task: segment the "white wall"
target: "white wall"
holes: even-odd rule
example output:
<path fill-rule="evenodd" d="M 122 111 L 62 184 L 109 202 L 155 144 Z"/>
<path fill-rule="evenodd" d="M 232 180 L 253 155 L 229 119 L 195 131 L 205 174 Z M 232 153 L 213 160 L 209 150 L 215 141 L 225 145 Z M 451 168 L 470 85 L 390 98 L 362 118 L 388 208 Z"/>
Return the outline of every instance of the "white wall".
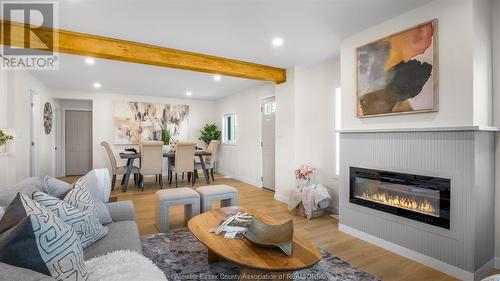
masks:
<path fill-rule="evenodd" d="M 332 205 L 338 208 L 338 181 L 335 174 L 335 153 L 334 122 L 335 118 L 334 105 L 334 100 L 335 88 L 340 87 L 340 62 L 338 58 L 337 59 L 329 60 L 318 65 L 307 67 L 296 67 L 295 70 L 295 135 L 295 157 L 294 162 L 296 167 L 306 164 L 312 165 L 316 170 L 314 176 L 315 181 L 328 187 L 332 196 Z"/>
<path fill-rule="evenodd" d="M 473 16 L 472 0 L 437 0 L 356 34 L 344 40 L 341 45 L 342 101 L 342 129 L 396 128 L 467 125 L 471 125 L 475 123 L 473 112 Z M 367 118 L 356 118 L 356 66 L 355 49 L 360 46 L 400 31 L 433 19 L 438 19 L 439 75 L 438 74 L 439 111 L 434 113 L 414 114 Z M 488 125 L 483 123 L 488 118 L 476 118 L 479 123 L 474 125 Z"/>
<path fill-rule="evenodd" d="M 46 101 L 53 105 L 53 101 L 50 95 L 50 91 L 39 81 L 26 71 L 3 71 L 2 73 L 5 84 L 1 85 L 7 90 L 2 94 L 3 98 L 6 102 L 2 107 L 1 122 L 2 126 L 13 130 L 15 136 L 15 140 L 9 144 L 9 151 L 7 156 L 0 163 L 0 169 L 4 171 L 6 177 L 1 180 L 0 185 L 12 185 L 21 180 L 29 176 L 30 168 L 30 153 L 31 133 L 30 129 L 31 119 L 31 100 L 30 93 L 33 92 L 39 96 L 39 105 L 36 109 L 37 115 L 35 119 L 37 123 L 35 126 L 37 129 L 35 133 L 38 138 L 37 148 L 38 160 L 38 167 L 35 173 L 36 176 L 54 175 L 54 149 L 55 135 L 53 130 L 49 135 L 45 134 L 43 123 L 43 108 Z"/>
<path fill-rule="evenodd" d="M 260 110 L 262 98 L 267 97 L 274 96 L 275 90 L 274 84 L 265 84 L 232 95 L 216 101 L 215 104 L 215 115 L 216 123 L 221 130 L 222 126 L 222 119 L 224 114 L 233 113 L 237 115 L 237 144 L 226 144 L 222 143 L 219 150 L 219 155 L 217 171 L 222 174 L 227 175 L 250 184 L 261 187 L 262 166 L 261 145 L 260 147 L 261 135 L 261 114 Z"/>
<path fill-rule="evenodd" d="M 495 126 L 500 126 L 500 1 L 494 0 L 492 9 L 493 13 L 492 17 L 493 21 L 493 81 L 494 123 Z M 496 257 L 500 257 L 500 177 L 500 138 L 497 133 L 495 148 L 496 147 L 495 159 L 496 163 L 495 171 L 496 177 L 495 183 L 496 187 L 495 206 L 495 235 L 496 239 L 495 252 Z"/>
<path fill-rule="evenodd" d="M 493 84 L 492 79 L 492 0 L 474 0 L 473 5 L 473 66 L 473 102 L 474 124 L 491 126 L 493 122 L 493 117 L 492 96 L 493 98 L 492 88 Z"/>
<path fill-rule="evenodd" d="M 314 177 L 314 181 L 322 184 L 329 188 L 332 196 L 332 206 L 338 208 L 338 181 L 335 174 L 334 109 L 334 98 L 335 88 L 340 87 L 340 62 L 338 58 L 329 60 L 313 66 L 299 66 L 288 70 L 286 83 L 276 86 L 277 112 L 276 177 L 276 192 L 275 199 L 287 201 L 291 190 L 295 188 L 294 170 L 302 165 L 307 164 L 311 165 L 317 169 Z"/>
<path fill-rule="evenodd" d="M 199 141 L 200 131 L 206 123 L 211 123 L 215 121 L 213 115 L 215 107 L 213 101 L 201 101 L 189 99 L 178 99 L 138 95 L 129 95 L 111 94 L 99 92 L 81 92 L 75 91 L 53 90 L 53 98 L 64 99 L 91 100 L 93 105 L 93 168 L 109 168 L 109 161 L 105 152 L 99 143 L 106 140 L 112 147 L 116 155 L 123 150 L 127 146 L 114 146 L 113 129 L 113 122 L 114 102 L 119 101 L 132 101 L 157 103 L 184 104 L 189 105 L 190 109 L 188 125 L 189 128 L 188 135 L 191 140 L 196 140 L 200 145 L 204 142 Z M 125 165 L 127 161 L 119 161 L 120 165 Z"/>
<path fill-rule="evenodd" d="M 275 175 L 275 194 L 274 198 L 284 202 L 288 201 L 290 191 L 295 185 L 294 171 L 295 167 L 294 155 L 295 151 L 295 89 L 295 69 L 291 68 L 287 70 L 287 81 L 276 86 L 276 145 L 275 158 L 276 156 Z"/>
<path fill-rule="evenodd" d="M 8 129 L 8 108 L 7 79 L 7 71 L 0 68 L 0 129 Z M 11 160 L 10 159 L 10 152 L 0 156 L 0 188 L 4 186 L 10 185 L 11 180 L 8 171 L 9 164 Z"/>

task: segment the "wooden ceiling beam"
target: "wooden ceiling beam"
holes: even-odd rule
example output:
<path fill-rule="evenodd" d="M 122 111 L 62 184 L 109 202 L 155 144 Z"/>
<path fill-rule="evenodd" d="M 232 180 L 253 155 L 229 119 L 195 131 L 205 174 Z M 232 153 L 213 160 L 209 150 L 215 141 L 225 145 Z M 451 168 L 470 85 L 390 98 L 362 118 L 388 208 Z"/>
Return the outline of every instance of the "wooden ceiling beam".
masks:
<path fill-rule="evenodd" d="M 187 70 L 258 80 L 271 81 L 279 84 L 286 81 L 286 73 L 285 69 L 225 58 L 145 44 L 100 36 L 44 27 L 35 27 L 11 21 L 0 20 L 2 32 L 0 36 L 0 44 L 16 47 L 27 48 L 24 44 L 24 33 L 30 31 L 39 39 L 32 37 L 30 49 L 45 49 L 51 51 L 69 54 L 135 63 Z M 59 42 L 54 45 L 50 42 Z"/>

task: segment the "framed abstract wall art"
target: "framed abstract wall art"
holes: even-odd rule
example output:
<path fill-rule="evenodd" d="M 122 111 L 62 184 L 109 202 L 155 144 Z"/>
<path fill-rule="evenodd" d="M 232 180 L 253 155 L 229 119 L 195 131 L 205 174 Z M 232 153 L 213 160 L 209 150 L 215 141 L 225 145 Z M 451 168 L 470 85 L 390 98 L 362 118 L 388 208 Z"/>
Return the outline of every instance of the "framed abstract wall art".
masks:
<path fill-rule="evenodd" d="M 172 139 L 176 140 L 188 140 L 188 127 L 189 105 L 158 104 L 139 102 L 123 102 L 115 102 L 113 119 L 114 127 L 114 141 L 116 145 L 136 145 L 143 141 L 161 140 L 162 132 L 163 128 L 168 128 Z"/>
<path fill-rule="evenodd" d="M 357 63 L 357 117 L 366 117 L 396 114 L 402 114 L 437 111 L 437 99 L 438 95 L 437 86 L 438 61 L 437 56 L 437 20 L 432 20 L 360 47 L 356 49 Z"/>

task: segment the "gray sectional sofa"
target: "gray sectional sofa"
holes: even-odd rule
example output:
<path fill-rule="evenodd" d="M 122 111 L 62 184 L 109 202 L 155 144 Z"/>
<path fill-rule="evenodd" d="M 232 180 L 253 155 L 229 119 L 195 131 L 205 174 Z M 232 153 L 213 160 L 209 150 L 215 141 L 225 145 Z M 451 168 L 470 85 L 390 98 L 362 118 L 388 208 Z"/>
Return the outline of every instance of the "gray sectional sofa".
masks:
<path fill-rule="evenodd" d="M 135 219 L 134 205 L 131 201 L 114 202 L 106 203 L 112 217 L 113 222 L 104 226 L 109 228 L 109 234 L 95 243 L 84 249 L 85 260 L 117 250 L 131 250 L 142 254 L 142 246 L 138 229 Z M 24 180 L 12 187 L 6 188 L 0 187 L 0 206 L 6 208 L 15 197 L 18 192 L 31 196 L 33 192 L 42 190 L 44 184 L 42 179 L 38 178 L 29 178 Z M 30 270 L 13 266 L 5 263 L 0 263 L 0 281 L 36 281 L 40 280 L 47 281 L 55 281 L 49 276 Z"/>

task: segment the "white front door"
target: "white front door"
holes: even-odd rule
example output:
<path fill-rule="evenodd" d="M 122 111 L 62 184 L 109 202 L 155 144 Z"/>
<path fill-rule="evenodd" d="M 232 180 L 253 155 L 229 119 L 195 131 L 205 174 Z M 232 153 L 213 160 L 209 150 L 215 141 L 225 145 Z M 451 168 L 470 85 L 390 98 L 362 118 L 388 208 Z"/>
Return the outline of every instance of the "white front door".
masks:
<path fill-rule="evenodd" d="M 92 168 L 92 112 L 90 111 L 67 110 L 65 117 L 65 143 L 66 151 L 65 155 L 66 163 L 66 175 L 83 175 L 89 172 Z"/>
<path fill-rule="evenodd" d="M 262 148 L 262 162 L 263 166 L 262 177 L 262 181 L 263 187 L 268 189 L 275 190 L 275 118 L 276 106 L 275 97 L 271 97 L 263 100 L 261 109 L 262 135 L 262 140 L 261 144 Z"/>

